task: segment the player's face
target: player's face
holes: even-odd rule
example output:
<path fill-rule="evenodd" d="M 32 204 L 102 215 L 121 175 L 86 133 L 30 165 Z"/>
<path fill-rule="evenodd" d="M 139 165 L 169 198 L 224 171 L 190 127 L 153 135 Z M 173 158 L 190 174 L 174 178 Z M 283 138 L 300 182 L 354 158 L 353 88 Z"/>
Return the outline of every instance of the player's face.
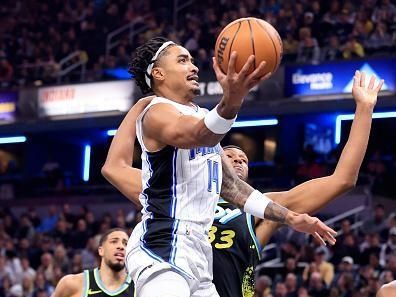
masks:
<path fill-rule="evenodd" d="M 194 65 L 194 61 L 188 50 L 180 46 L 172 46 L 167 49 L 165 54 L 161 58 L 158 64 L 158 66 L 163 72 L 159 82 L 167 89 L 175 91 L 184 96 L 192 97 L 191 99 L 200 94 L 200 90 L 198 80 L 198 73 L 199 69 Z M 152 75 L 155 75 L 154 70 Z"/>
<path fill-rule="evenodd" d="M 115 231 L 110 233 L 107 238 L 103 245 L 99 247 L 99 253 L 105 265 L 106 265 L 111 269 L 115 271 L 121 271 L 125 266 L 125 260 L 124 262 L 125 255 L 125 251 L 128 241 L 128 237 L 126 233 L 121 231 Z"/>
<path fill-rule="evenodd" d="M 236 148 L 229 148 L 224 150 L 225 155 L 229 158 L 234 169 L 239 178 L 245 181 L 247 180 L 248 176 L 248 159 L 245 153 L 242 151 Z"/>

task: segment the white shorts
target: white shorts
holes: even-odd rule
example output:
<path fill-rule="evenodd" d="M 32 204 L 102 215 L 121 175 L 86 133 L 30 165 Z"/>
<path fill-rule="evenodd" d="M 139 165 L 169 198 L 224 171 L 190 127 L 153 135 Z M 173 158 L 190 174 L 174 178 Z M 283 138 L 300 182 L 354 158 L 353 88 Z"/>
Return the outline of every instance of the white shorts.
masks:
<path fill-rule="evenodd" d="M 190 291 L 190 295 L 181 297 L 195 296 L 193 297 L 217 297 L 219 296 L 212 281 L 213 276 L 212 263 L 212 248 L 208 240 L 206 226 L 191 222 L 179 221 L 175 221 L 171 228 L 169 220 L 148 220 L 140 222 L 135 228 L 128 242 L 126 253 L 126 268 L 134 281 L 137 295 L 137 297 L 147 297 L 138 295 L 145 284 L 150 285 L 151 284 L 161 293 L 161 288 L 156 287 L 155 277 L 162 273 L 175 272 L 182 276 Z M 146 285 L 144 290 L 148 291 Z M 175 230 L 174 233 L 168 231 Z"/>

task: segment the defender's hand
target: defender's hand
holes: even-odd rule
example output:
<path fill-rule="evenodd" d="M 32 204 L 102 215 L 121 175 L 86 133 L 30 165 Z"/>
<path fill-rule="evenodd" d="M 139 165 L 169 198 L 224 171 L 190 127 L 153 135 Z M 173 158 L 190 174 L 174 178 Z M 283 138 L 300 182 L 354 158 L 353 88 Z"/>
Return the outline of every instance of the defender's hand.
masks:
<path fill-rule="evenodd" d="M 377 97 L 383 85 L 384 80 L 380 80 L 377 86 L 375 88 L 375 83 L 376 79 L 374 75 L 371 76 L 368 86 L 365 85 L 366 76 L 365 72 L 356 71 L 355 73 L 352 91 L 352 94 L 357 104 L 361 103 L 369 105 L 370 107 L 374 107 L 377 101 Z"/>
<path fill-rule="evenodd" d="M 287 224 L 292 228 L 297 231 L 313 235 L 322 245 L 326 245 L 325 241 L 328 241 L 331 245 L 335 245 L 336 240 L 334 236 L 338 233 L 326 225 L 317 218 L 316 217 L 312 217 L 306 214 L 300 214 L 289 212 L 287 220 Z"/>

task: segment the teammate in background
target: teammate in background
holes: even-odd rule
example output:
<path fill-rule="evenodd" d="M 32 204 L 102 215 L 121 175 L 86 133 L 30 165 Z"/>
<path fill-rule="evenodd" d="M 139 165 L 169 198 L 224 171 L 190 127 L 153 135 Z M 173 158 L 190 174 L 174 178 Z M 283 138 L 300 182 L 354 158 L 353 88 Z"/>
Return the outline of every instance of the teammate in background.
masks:
<path fill-rule="evenodd" d="M 101 259 L 100 268 L 85 270 L 81 273 L 67 275 L 62 278 L 57 285 L 54 293 L 51 297 L 85 297 L 89 296 L 100 297 L 112 296 L 123 297 L 129 297 L 134 296 L 134 286 L 130 276 L 127 275 L 125 269 L 125 251 L 128 239 L 128 236 L 125 230 L 121 228 L 113 228 L 104 233 L 99 242 L 98 253 Z"/>
<path fill-rule="evenodd" d="M 255 216 L 271 219 L 312 235 L 323 243 L 325 239 L 334 244 L 334 231 L 316 218 L 290 211 L 272 201 L 237 177 L 221 149 L 219 142 L 230 129 L 244 98 L 250 89 L 266 78 L 263 74 L 264 61 L 249 75 L 249 69 L 254 68 L 254 56 L 250 57 L 239 73 L 235 73 L 236 53 L 232 53 L 229 62 L 227 76 L 220 70 L 215 60 L 213 64 L 216 76 L 223 89 L 223 96 L 219 104 L 208 113 L 191 102 L 199 92 L 198 71 L 189 52 L 184 48 L 162 38 L 154 38 L 137 49 L 130 68 L 137 84 L 144 92 L 152 91 L 157 95 L 136 119 L 136 134 L 142 149 L 142 183 L 143 189 L 140 199 L 143 217 L 141 222 L 135 228 L 128 243 L 126 261 L 126 266 L 134 280 L 138 297 L 173 296 L 218 296 L 212 281 L 212 250 L 206 236 L 213 221 L 215 207 L 220 193 L 222 197 Z"/>
<path fill-rule="evenodd" d="M 271 221 L 256 219 L 247 214 L 242 215 L 241 211 L 233 205 L 225 201 L 219 201 L 216 210 L 215 219 L 209 234 L 209 239 L 212 244 L 214 255 L 214 282 L 220 296 L 252 296 L 254 291 L 254 282 L 253 275 L 254 267 L 259 258 L 259 246 L 265 245 L 273 233 L 280 225 Z M 286 192 L 266 193 L 269 197 L 293 210 L 310 213 L 317 211 L 331 201 L 354 186 L 357 180 L 360 167 L 366 151 L 371 125 L 372 112 L 377 100 L 377 94 L 381 87 L 381 83 L 374 89 L 372 78 L 368 87 L 365 87 L 365 75 L 357 73 L 353 90 L 353 95 L 357 106 L 349 137 L 336 168 L 332 175 L 312 180 L 302 184 Z M 139 174 L 139 170 L 131 167 L 134 144 L 130 137 L 135 135 L 135 122 L 136 118 L 152 98 L 146 98 L 139 101 L 132 109 L 119 128 L 116 136 L 113 140 L 104 169 L 114 172 L 119 171 L 119 176 L 125 178 L 119 183 L 117 178 L 110 178 L 118 189 L 133 202 L 138 205 L 138 196 L 141 189 Z M 247 181 L 248 173 L 248 159 L 246 155 L 240 148 L 233 146 L 224 147 L 224 154 L 229 158 L 234 169 L 239 178 Z M 232 271 L 236 273 L 224 273 L 224 271 Z M 109 170 L 110 166 L 114 170 Z"/>

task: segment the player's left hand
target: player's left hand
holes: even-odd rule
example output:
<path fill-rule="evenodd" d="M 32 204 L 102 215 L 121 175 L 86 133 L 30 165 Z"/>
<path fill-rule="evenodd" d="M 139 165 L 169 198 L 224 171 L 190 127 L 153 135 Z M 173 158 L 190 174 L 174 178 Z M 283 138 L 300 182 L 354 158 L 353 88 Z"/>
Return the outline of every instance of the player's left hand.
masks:
<path fill-rule="evenodd" d="M 353 96 L 357 104 L 361 103 L 369 105 L 370 107 L 374 107 L 377 101 L 377 97 L 383 85 L 384 80 L 380 80 L 378 84 L 375 87 L 376 78 L 373 74 L 371 77 L 368 85 L 366 85 L 366 76 L 365 72 L 356 71 L 354 78 L 352 92 Z"/>
<path fill-rule="evenodd" d="M 323 223 L 322 221 L 315 217 L 312 217 L 306 214 L 301 214 L 293 213 L 290 218 L 290 222 L 289 226 L 293 228 L 294 230 L 305 233 L 310 234 L 319 241 L 322 245 L 326 245 L 326 241 L 333 245 L 335 244 L 336 240 L 334 236 L 336 236 L 337 232 Z"/>

